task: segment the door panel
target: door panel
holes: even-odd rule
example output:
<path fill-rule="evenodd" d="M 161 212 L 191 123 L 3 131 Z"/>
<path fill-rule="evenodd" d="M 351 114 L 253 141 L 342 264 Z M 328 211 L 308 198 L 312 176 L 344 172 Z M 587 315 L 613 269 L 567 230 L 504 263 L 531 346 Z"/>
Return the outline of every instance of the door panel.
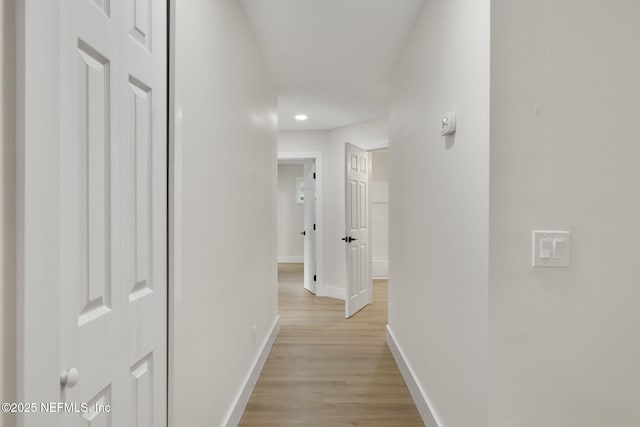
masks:
<path fill-rule="evenodd" d="M 151 10 L 152 2 L 151 0 L 132 0 L 132 4 L 127 15 L 128 19 L 128 24 L 130 28 L 129 35 L 143 47 L 146 51 L 151 52 L 151 36 L 150 32 L 152 12 Z"/>
<path fill-rule="evenodd" d="M 78 82 L 79 101 L 78 110 L 78 126 L 79 136 L 77 148 L 78 161 L 72 166 L 78 169 L 79 202 L 78 209 L 78 232 L 81 237 L 77 251 L 81 258 L 78 264 L 79 279 L 82 284 L 79 288 L 82 305 L 78 321 L 80 327 L 109 312 L 111 305 L 111 234 L 109 228 L 111 215 L 110 206 L 110 198 L 111 183 L 109 153 L 111 152 L 110 127 L 108 113 L 110 109 L 108 80 L 109 61 L 85 43 L 78 41 L 78 52 L 80 67 Z"/>
<path fill-rule="evenodd" d="M 348 216 L 350 219 L 348 232 L 356 232 L 358 228 L 358 212 L 357 205 L 358 207 L 357 198 L 357 194 L 358 190 L 357 187 L 358 185 L 357 180 L 350 179 L 349 182 L 349 195 L 350 193 L 349 202 L 348 210 L 350 207 L 350 215 Z"/>
<path fill-rule="evenodd" d="M 135 403 L 131 416 L 131 425 L 138 427 L 154 427 L 153 420 L 154 413 L 153 408 L 153 354 L 149 354 L 131 368 L 131 374 L 133 393 L 132 395 Z"/>
<path fill-rule="evenodd" d="M 151 254 L 153 250 L 152 218 L 149 217 L 152 210 L 152 150 L 151 124 L 152 120 L 152 91 L 149 87 L 132 76 L 128 76 L 131 92 L 129 99 L 131 111 L 132 123 L 129 140 L 133 142 L 128 148 L 131 160 L 129 164 L 133 169 L 133 176 L 130 180 L 136 184 L 131 186 L 132 192 L 131 199 L 132 216 L 135 216 L 135 233 L 131 234 L 131 243 L 134 248 L 135 272 L 132 278 L 133 286 L 129 295 L 129 300 L 133 301 L 151 293 L 152 285 L 150 274 L 153 270 Z"/>
<path fill-rule="evenodd" d="M 84 421 L 80 424 L 88 427 L 109 427 L 113 425 L 111 413 L 101 409 L 112 405 L 111 396 L 111 389 L 109 385 L 106 388 L 100 391 L 97 395 L 87 402 L 88 407 L 88 411 L 80 416 Z"/>
<path fill-rule="evenodd" d="M 60 426 L 166 426 L 166 315 L 167 307 L 166 172 L 167 168 L 166 113 L 166 2 L 158 0 L 69 0 L 61 2 L 61 103 L 60 122 L 61 144 L 61 240 L 60 339 L 61 371 L 76 368 L 80 374 L 76 386 L 61 388 L 61 401 L 79 404 L 85 402 L 90 405 L 87 413 L 63 413 L 60 417 Z M 112 411 L 99 410 L 109 404 Z"/>
<path fill-rule="evenodd" d="M 345 313 L 349 317 L 372 302 L 371 261 L 369 227 L 369 153 L 351 144 L 346 144 L 346 223 L 347 227 L 345 236 L 347 249 L 346 255 L 347 277 Z"/>

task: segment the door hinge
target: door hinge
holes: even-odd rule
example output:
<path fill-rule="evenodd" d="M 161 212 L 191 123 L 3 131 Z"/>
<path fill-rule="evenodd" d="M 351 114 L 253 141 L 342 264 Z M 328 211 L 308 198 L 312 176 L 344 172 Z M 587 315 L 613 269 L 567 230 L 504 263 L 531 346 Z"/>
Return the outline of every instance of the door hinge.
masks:
<path fill-rule="evenodd" d="M 316 174 L 314 171 L 313 175 L 313 179 L 316 179 Z"/>
<path fill-rule="evenodd" d="M 313 280 L 314 282 L 317 281 L 317 277 L 314 273 Z"/>

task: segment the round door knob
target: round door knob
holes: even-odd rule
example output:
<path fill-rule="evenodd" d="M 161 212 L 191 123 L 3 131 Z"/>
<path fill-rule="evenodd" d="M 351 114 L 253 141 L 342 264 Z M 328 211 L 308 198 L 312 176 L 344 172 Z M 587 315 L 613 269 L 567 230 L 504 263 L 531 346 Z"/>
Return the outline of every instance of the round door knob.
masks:
<path fill-rule="evenodd" d="M 76 368 L 72 368 L 68 371 L 63 371 L 60 376 L 60 382 L 62 386 L 70 388 L 74 387 L 77 383 L 79 379 L 79 372 Z"/>

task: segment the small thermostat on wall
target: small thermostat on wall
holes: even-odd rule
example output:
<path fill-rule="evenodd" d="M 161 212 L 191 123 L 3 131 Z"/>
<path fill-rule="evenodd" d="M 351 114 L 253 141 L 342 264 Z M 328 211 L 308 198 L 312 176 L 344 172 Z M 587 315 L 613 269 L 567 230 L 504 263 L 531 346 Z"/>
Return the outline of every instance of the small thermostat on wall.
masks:
<path fill-rule="evenodd" d="M 448 113 L 442 117 L 441 126 L 441 135 L 443 136 L 450 135 L 456 132 L 456 117 L 455 113 Z"/>

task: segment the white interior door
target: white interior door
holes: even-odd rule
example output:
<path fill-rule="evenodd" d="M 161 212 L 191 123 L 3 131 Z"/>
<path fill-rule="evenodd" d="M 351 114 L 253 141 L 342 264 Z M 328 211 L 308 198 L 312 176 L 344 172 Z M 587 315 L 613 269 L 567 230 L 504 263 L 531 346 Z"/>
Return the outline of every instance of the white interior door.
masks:
<path fill-rule="evenodd" d="M 166 0 L 70 0 L 61 2 L 61 56 L 60 171 L 61 239 L 60 340 L 61 402 L 88 404 L 88 413 L 61 413 L 60 426 L 165 426 L 167 402 L 166 353 L 167 325 L 167 243 L 166 238 L 167 208 L 166 107 L 167 103 Z"/>
<path fill-rule="evenodd" d="M 344 238 L 346 249 L 347 284 L 346 289 L 345 312 L 346 317 L 350 317 L 372 302 L 371 260 L 369 199 L 370 189 L 370 157 L 368 152 L 347 142 L 346 147 L 346 217 L 345 221 L 346 227 L 346 234 Z"/>
<path fill-rule="evenodd" d="M 316 258 L 315 254 L 316 238 L 316 222 L 315 213 L 316 207 L 315 162 L 311 161 L 307 161 L 304 165 L 304 236 L 304 288 L 316 295 Z"/>

